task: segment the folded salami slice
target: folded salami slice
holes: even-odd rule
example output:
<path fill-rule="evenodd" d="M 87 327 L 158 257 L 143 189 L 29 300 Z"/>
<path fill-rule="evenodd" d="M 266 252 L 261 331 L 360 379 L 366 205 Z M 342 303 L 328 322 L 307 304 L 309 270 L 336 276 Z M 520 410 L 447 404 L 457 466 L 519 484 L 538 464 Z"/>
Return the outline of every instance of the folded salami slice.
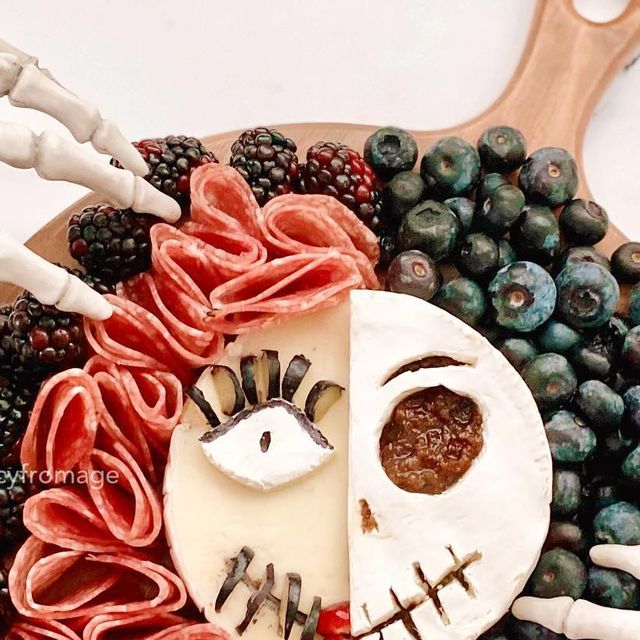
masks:
<path fill-rule="evenodd" d="M 243 231 L 221 231 L 216 227 L 190 220 L 183 225 L 180 230 L 165 224 L 154 225 L 151 232 L 152 248 L 152 260 L 154 277 L 160 277 L 172 282 L 181 290 L 202 303 L 207 305 L 208 295 L 214 287 L 267 261 L 267 251 L 265 246 L 257 239 Z"/>
<path fill-rule="evenodd" d="M 120 366 L 99 356 L 93 356 L 85 366 L 85 371 L 94 376 L 103 373 L 108 374 L 112 379 L 117 380 L 123 393 L 128 399 L 131 409 L 137 418 L 134 422 L 142 428 L 151 447 L 166 455 L 168 444 L 173 430 L 180 420 L 183 406 L 183 393 L 181 381 L 171 373 L 162 371 L 148 371 L 143 369 Z"/>
<path fill-rule="evenodd" d="M 233 231 L 242 232 L 260 239 L 261 234 L 258 222 L 259 207 L 248 184 L 241 177 L 236 170 L 228 166 L 216 164 L 211 164 L 200 167 L 194 171 L 191 177 L 191 216 L 192 220 L 206 224 L 209 228 L 221 231 Z"/>
<path fill-rule="evenodd" d="M 223 337 L 218 335 L 206 353 L 193 353 L 174 338 L 169 331 L 155 315 L 142 307 L 128 300 L 108 294 L 107 298 L 114 308 L 113 316 L 105 321 L 93 321 L 85 318 L 84 323 L 87 340 L 97 354 L 120 365 L 173 372 L 183 383 L 191 379 L 193 368 L 205 366 L 216 360 L 223 347 Z"/>
<path fill-rule="evenodd" d="M 21 448 L 21 459 L 23 465 L 27 471 L 47 472 L 50 483 L 58 473 L 73 469 L 93 448 L 99 420 L 103 407 L 98 387 L 91 376 L 79 369 L 70 369 L 54 376 L 44 384 L 37 397 Z"/>
<path fill-rule="evenodd" d="M 104 482 L 87 484 L 88 493 L 95 506 L 113 537 L 133 547 L 145 547 L 155 542 L 162 528 L 162 506 L 158 493 L 151 485 L 137 462 L 120 442 L 115 440 L 110 443 L 110 452 L 96 448 L 84 461 L 83 468 L 90 477 L 103 478 Z"/>
<path fill-rule="evenodd" d="M 19 550 L 9 576 L 9 588 L 14 605 L 19 613 L 24 616 L 52 620 L 64 620 L 110 614 L 132 614 L 152 610 L 158 614 L 179 610 L 186 603 L 186 590 L 180 579 L 165 567 L 140 556 L 120 554 L 91 554 L 75 551 L 66 551 L 31 536 Z"/>
<path fill-rule="evenodd" d="M 276 198 L 267 203 L 262 211 L 261 224 L 267 245 L 271 251 L 279 255 L 285 255 L 336 250 L 352 257 L 356 260 L 366 286 L 370 288 L 379 288 L 379 283 L 374 268 L 379 258 L 379 248 L 376 236 L 347 208 L 333 197 L 321 195 L 302 195 L 288 194 Z"/>
<path fill-rule="evenodd" d="M 212 308 L 211 319 L 215 327 L 224 333 L 239 334 L 268 325 L 288 316 L 319 309 L 337 303 L 347 295 L 349 290 L 363 286 L 363 281 L 355 261 L 349 256 L 333 251 L 321 254 L 302 254 L 276 259 L 215 289 L 211 295 Z"/>
<path fill-rule="evenodd" d="M 170 281 L 147 273 L 143 273 L 123 283 L 120 291 L 123 296 L 152 313 L 162 324 L 181 348 L 187 350 L 197 356 L 208 353 L 211 349 L 211 345 L 217 345 L 219 336 L 208 328 L 206 323 L 207 315 L 210 309 L 208 304 L 204 305 L 194 299 L 193 294 L 189 294 L 179 289 Z"/>
<path fill-rule="evenodd" d="M 127 551 L 128 545 L 114 537 L 90 496 L 86 488 L 82 488 L 77 487 L 58 487 L 42 491 L 29 498 L 24 507 L 23 517 L 25 525 L 29 531 L 43 541 L 77 551 L 121 552 Z"/>
<path fill-rule="evenodd" d="M 81 638 L 71 629 L 62 623 L 54 620 L 35 620 L 24 618 L 14 623 L 5 640 L 81 640 Z"/>
<path fill-rule="evenodd" d="M 147 612 L 137 615 L 104 615 L 98 616 L 91 620 L 84 629 L 83 640 L 119 640 L 124 637 L 131 640 L 228 640 L 228 635 L 212 624 L 194 622 L 172 614 L 160 614 L 153 612 Z"/>

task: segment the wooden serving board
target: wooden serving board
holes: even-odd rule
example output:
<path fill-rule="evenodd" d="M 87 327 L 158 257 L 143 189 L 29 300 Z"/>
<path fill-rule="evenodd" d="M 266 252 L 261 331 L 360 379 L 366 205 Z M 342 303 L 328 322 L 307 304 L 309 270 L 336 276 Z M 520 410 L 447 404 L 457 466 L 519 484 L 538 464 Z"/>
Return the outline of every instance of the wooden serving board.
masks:
<path fill-rule="evenodd" d="M 585 131 L 594 107 L 611 80 L 630 58 L 640 42 L 640 0 L 631 0 L 627 8 L 617 19 L 605 24 L 592 23 L 578 14 L 571 0 L 539 0 L 533 19 L 527 44 L 513 77 L 500 97 L 484 112 L 468 122 L 444 130 L 412 132 L 419 144 L 420 155 L 439 138 L 448 135 L 458 135 L 473 143 L 487 127 L 502 124 L 517 127 L 525 134 L 530 151 L 543 146 L 557 146 L 568 149 L 578 161 L 581 179 L 579 196 L 589 198 L 590 194 L 582 168 L 582 150 Z M 301 159 L 308 148 L 319 140 L 341 142 L 361 151 L 368 136 L 379 127 L 351 124 L 308 123 L 302 124 L 278 125 L 277 129 L 297 142 Z M 72 205 L 39 230 L 26 244 L 48 260 L 72 265 L 73 261 L 68 254 L 66 238 L 67 221 L 70 214 L 99 199 L 95 194 L 90 194 Z M 228 160 L 230 146 L 241 132 L 233 131 L 202 138 L 205 144 L 222 163 Z M 609 255 L 627 238 L 618 230 L 612 227 L 599 248 Z M 11 301 L 19 291 L 14 287 L 0 283 L 0 301 Z"/>

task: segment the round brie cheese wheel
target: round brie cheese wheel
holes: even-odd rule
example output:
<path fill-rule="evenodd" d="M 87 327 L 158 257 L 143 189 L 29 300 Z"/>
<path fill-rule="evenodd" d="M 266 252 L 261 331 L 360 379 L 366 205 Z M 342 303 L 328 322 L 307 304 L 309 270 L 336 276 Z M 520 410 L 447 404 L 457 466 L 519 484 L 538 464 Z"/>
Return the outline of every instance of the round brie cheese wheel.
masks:
<path fill-rule="evenodd" d="M 240 376 L 239 361 L 242 356 L 259 354 L 265 349 L 278 351 L 282 376 L 294 355 L 303 354 L 312 364 L 292 399 L 302 409 L 313 385 L 320 380 L 335 382 L 347 390 L 315 425 L 333 447 L 332 455 L 320 465 L 288 483 L 265 492 L 244 484 L 226 474 L 208 460 L 199 439 L 211 429 L 194 402 L 187 402 L 182 421 L 173 434 L 165 477 L 165 525 L 174 563 L 196 605 L 208 619 L 221 626 L 234 637 L 240 637 L 236 629 L 246 615 L 248 602 L 263 578 L 268 563 L 274 566 L 274 594 L 281 598 L 287 594 L 287 573 L 299 573 L 302 585 L 298 610 L 308 613 L 316 596 L 322 597 L 323 607 L 349 600 L 347 525 L 349 306 L 346 302 L 336 307 L 293 319 L 274 327 L 242 336 L 228 346 L 219 364 L 229 366 Z M 215 602 L 233 560 L 244 547 L 250 548 L 255 554 L 245 573 L 256 584 L 252 588 L 243 582 L 237 585 L 219 612 L 215 612 Z M 278 637 L 279 618 L 274 602 L 262 606 L 242 637 L 248 640 L 263 640 Z M 210 372 L 205 370 L 197 385 L 222 417 Z M 300 626 L 296 625 L 291 637 L 299 637 Z M 246 446 L 258 446 L 254 440 Z"/>

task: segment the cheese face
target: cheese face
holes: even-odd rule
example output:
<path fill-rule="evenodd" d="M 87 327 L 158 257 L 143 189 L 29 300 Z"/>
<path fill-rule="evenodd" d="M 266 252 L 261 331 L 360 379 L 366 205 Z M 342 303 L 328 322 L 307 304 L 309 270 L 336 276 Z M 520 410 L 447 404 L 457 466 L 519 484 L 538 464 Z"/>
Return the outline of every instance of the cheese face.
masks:
<path fill-rule="evenodd" d="M 286 401 L 276 401 L 249 413 L 220 436 L 202 443 L 203 450 L 208 459 L 219 469 L 240 483 L 261 490 L 266 491 L 293 481 L 310 473 L 329 459 L 333 452 L 332 445 L 316 443 L 310 434 L 299 422 L 307 417 Z"/>
<path fill-rule="evenodd" d="M 278 326 L 242 336 L 229 345 L 220 363 L 238 371 L 239 357 L 259 353 L 264 349 L 277 349 L 283 369 L 295 354 L 304 354 L 312 363 L 292 401 L 302 407 L 311 388 L 320 379 L 330 380 L 346 388 L 342 396 L 315 425 L 335 448 L 327 459 L 316 466 L 312 456 L 300 461 L 304 468 L 300 477 L 266 492 L 242 484 L 217 468 L 207 459 L 199 438 L 211 429 L 193 402 L 187 403 L 181 424 L 173 434 L 165 477 L 165 524 L 174 562 L 194 601 L 209 620 L 221 626 L 234 638 L 240 637 L 235 630 L 245 616 L 248 600 L 256 592 L 243 583 L 237 585 L 218 614 L 215 610 L 215 600 L 229 570 L 227 561 L 235 558 L 245 544 L 256 553 L 246 572 L 257 584 L 261 581 L 268 563 L 273 563 L 275 572 L 274 594 L 280 599 L 286 589 L 286 573 L 298 573 L 303 578 L 299 611 L 309 612 L 314 596 L 321 596 L 324 607 L 348 600 L 347 489 L 349 306 L 346 302 L 340 306 L 290 320 Z M 278 613 L 275 607 L 264 605 L 241 637 L 250 640 L 278 639 Z M 197 384 L 218 414 L 222 417 L 210 373 L 205 372 Z M 236 446 L 258 447 L 262 426 L 247 424 L 255 432 Z M 290 638 L 299 639 L 302 627 L 296 623 Z M 277 429 L 273 429 L 272 447 L 276 441 Z M 232 435 L 230 430 L 219 442 Z M 283 428 L 300 427 L 281 424 Z"/>
<path fill-rule="evenodd" d="M 451 315 L 415 297 L 383 292 L 355 291 L 351 295 L 349 494 L 349 538 L 351 619 L 353 635 L 379 634 L 386 639 L 409 637 L 393 617 L 403 608 L 408 611 L 421 637 L 430 640 L 474 640 L 503 616 L 524 586 L 537 561 L 548 530 L 552 481 L 551 457 L 541 418 L 530 392 L 516 371 L 482 336 Z M 416 391 L 441 386 L 471 399 L 480 407 L 483 421 L 483 448 L 468 470 L 452 487 L 437 495 L 410 493 L 396 486 L 385 473 L 380 460 L 380 435 L 396 404 Z M 447 366 L 393 374 L 406 364 L 433 355 L 449 357 L 467 366 Z M 377 527 L 366 526 L 362 513 L 363 500 Z M 428 595 L 436 587 L 437 599 Z"/>

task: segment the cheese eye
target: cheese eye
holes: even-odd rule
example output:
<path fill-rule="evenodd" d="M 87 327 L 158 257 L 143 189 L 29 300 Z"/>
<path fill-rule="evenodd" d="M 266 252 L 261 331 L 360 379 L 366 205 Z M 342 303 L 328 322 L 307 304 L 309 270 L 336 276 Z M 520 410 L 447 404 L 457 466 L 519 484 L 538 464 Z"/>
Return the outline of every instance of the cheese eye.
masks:
<path fill-rule="evenodd" d="M 208 420 L 211 429 L 200 438 L 203 453 L 213 465 L 233 480 L 258 490 L 267 491 L 291 482 L 310 473 L 328 460 L 334 449 L 315 424 L 340 398 L 344 389 L 338 384 L 324 380 L 318 381 L 311 387 L 302 410 L 292 400 L 312 363 L 302 355 L 293 356 L 280 382 L 280 364 L 277 352 L 266 350 L 259 356 L 250 355 L 240 359 L 240 379 L 230 367 L 216 366 L 211 369 L 211 386 L 214 391 L 210 402 L 199 388 L 193 387 L 188 393 Z"/>

